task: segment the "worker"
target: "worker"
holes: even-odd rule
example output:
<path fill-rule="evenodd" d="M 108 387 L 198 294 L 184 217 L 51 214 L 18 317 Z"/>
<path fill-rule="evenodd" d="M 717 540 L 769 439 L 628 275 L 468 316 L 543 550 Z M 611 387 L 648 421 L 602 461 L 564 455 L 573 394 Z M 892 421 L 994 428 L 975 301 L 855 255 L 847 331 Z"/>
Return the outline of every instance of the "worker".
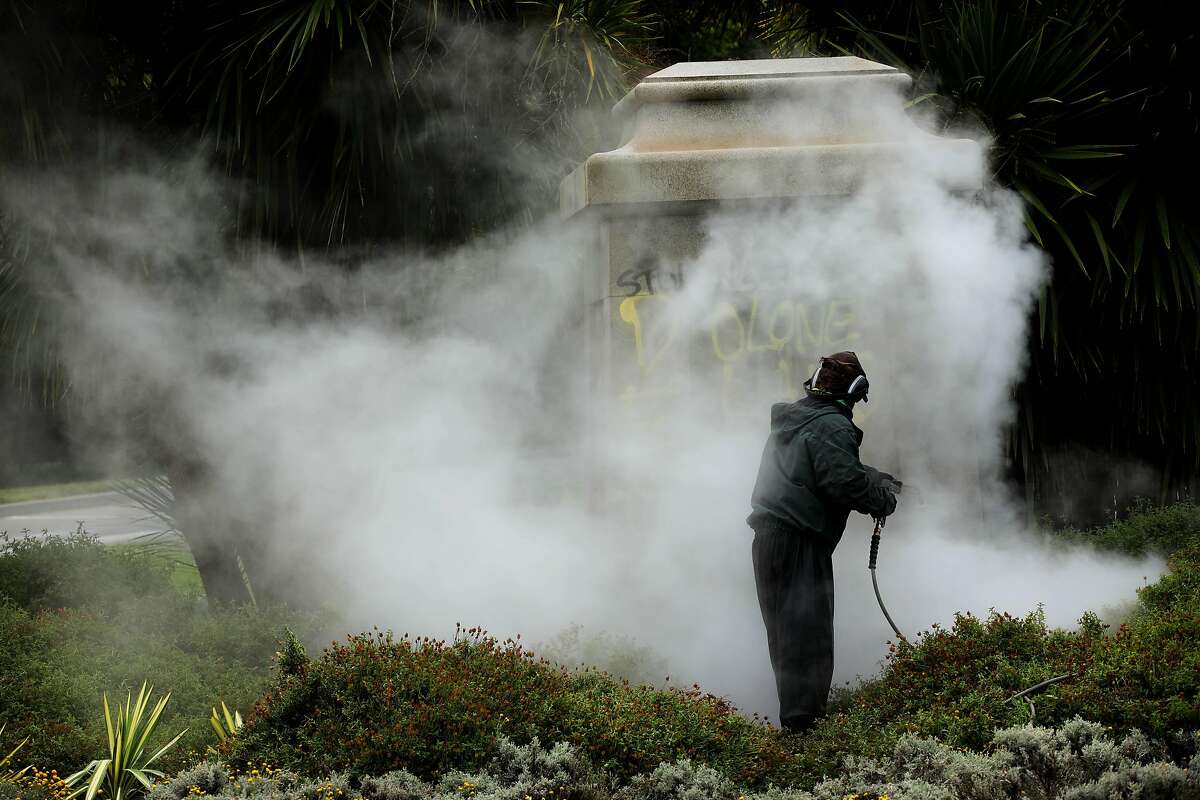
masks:
<path fill-rule="evenodd" d="M 746 521 L 754 531 L 752 558 L 758 597 L 779 698 L 781 728 L 797 734 L 808 729 L 825 713 L 833 674 L 834 592 L 832 554 L 844 532 L 850 510 L 882 519 L 894 512 L 900 485 L 892 476 L 863 464 L 858 457 L 863 433 L 852 421 L 854 403 L 867 401 L 869 382 L 856 354 L 847 350 L 822 358 L 811 378 L 804 384 L 807 396 L 793 403 L 777 403 L 771 409 L 771 433 L 766 444 L 751 501 L 752 512 Z"/>

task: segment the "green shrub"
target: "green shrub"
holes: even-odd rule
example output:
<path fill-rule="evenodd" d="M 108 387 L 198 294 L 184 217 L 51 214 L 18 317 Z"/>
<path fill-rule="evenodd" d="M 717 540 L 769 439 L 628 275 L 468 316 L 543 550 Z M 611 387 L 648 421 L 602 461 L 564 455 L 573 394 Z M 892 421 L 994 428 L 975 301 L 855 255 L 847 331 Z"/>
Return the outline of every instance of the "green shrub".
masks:
<path fill-rule="evenodd" d="M 232 709 L 248 710 L 268 683 L 271 658 L 285 626 L 292 626 L 308 639 L 322 639 L 329 620 L 280 608 L 206 610 L 196 597 L 178 592 L 154 556 L 113 552 L 87 536 L 14 542 L 0 552 L 0 570 L 7 599 L 0 599 L 0 723 L 9 722 L 9 730 L 31 738 L 22 755 L 37 764 L 53 766 L 65 774 L 79 769 L 105 747 L 104 723 L 95 713 L 103 693 L 135 689 L 147 678 L 172 693 L 172 702 L 161 720 L 168 729 L 189 729 L 179 747 L 163 758 L 164 770 L 176 770 L 217 742 L 208 722 L 214 703 L 224 700 Z M 54 575 L 53 562 L 60 555 L 64 560 L 64 577 Z M 102 592 L 87 582 L 108 581 Z"/>
<path fill-rule="evenodd" d="M 253 667 L 236 657 L 227 657 L 222 650 L 237 652 L 244 643 L 240 638 L 225 649 L 218 644 L 211 650 L 202 651 L 189 640 L 191 615 L 177 617 L 175 635 L 137 629 L 134 619 L 115 619 L 78 610 L 43 612 L 34 617 L 8 606 L 22 635 L 12 656 L 19 662 L 18 672 L 12 676 L 15 692 L 0 692 L 0 718 L 15 720 L 17 729 L 32 737 L 28 749 L 36 763 L 53 764 L 64 770 L 76 770 L 104 745 L 103 720 L 94 713 L 103 692 L 137 687 L 146 676 L 173 690 L 173 701 L 162 719 L 171 728 L 188 728 L 179 750 L 165 757 L 166 769 L 174 769 L 185 762 L 188 751 L 201 752 L 216 741 L 208 722 L 213 702 L 219 697 L 235 708 L 249 709 L 268 682 L 269 664 L 266 660 Z M 259 635 L 271 647 L 279 629 L 270 626 L 274 618 L 267 616 Z M 0 611 L 0 641 L 15 638 L 4 634 L 5 612 Z M 218 618 L 228 612 L 213 612 Z"/>
<path fill-rule="evenodd" d="M 571 668 L 593 668 L 630 683 L 661 686 L 671 671 L 665 658 L 627 636 L 615 635 L 604 632 L 585 632 L 581 625 L 573 624 L 549 639 L 536 645 L 536 653 L 550 661 Z"/>
<path fill-rule="evenodd" d="M 1037 722 L 1056 725 L 1078 715 L 1127 731 L 1137 729 L 1164 740 L 1177 730 L 1200 728 L 1200 547 L 1190 544 L 1170 558 L 1170 572 L 1156 583 L 1139 591 L 1139 608 L 1129 622 L 1110 634 L 1095 616 L 1086 614 L 1076 632 L 1048 629 L 1040 612 L 1021 618 L 995 613 L 986 620 L 960 614 L 950 630 L 934 627 L 910 644 L 892 648 L 881 676 L 841 699 L 835 712 L 821 722 L 802 744 L 801 771 L 811 779 L 818 777 L 846 750 L 879 757 L 905 733 L 938 738 L 952 745 L 978 749 L 987 744 L 994 729 L 1019 724 L 1029 719 L 1026 705 L 1008 700 L 1018 691 L 1050 677 L 1070 673 L 1079 676 L 1035 696 Z"/>
<path fill-rule="evenodd" d="M 107 548 L 81 529 L 68 536 L 16 537 L 0 534 L 0 599 L 6 598 L 30 612 L 63 608 L 86 608 L 95 612 L 118 613 L 134 602 L 149 597 L 170 597 L 175 595 L 171 582 L 172 566 L 163 559 L 132 551 L 117 551 Z"/>
<path fill-rule="evenodd" d="M 1053 536 L 1064 541 L 1089 544 L 1099 549 L 1116 551 L 1135 556 L 1140 556 L 1150 553 L 1169 555 L 1191 544 L 1200 542 L 1200 506 L 1193 502 L 1183 502 L 1163 507 L 1155 507 L 1145 504 L 1137 506 L 1127 518 L 1097 528 L 1082 530 L 1070 528 L 1054 531 Z"/>
<path fill-rule="evenodd" d="M 87 760 L 87 755 L 98 743 L 98 738 L 84 731 L 76 721 L 75 682 L 85 676 L 72 676 L 54 647 L 54 637 L 40 621 L 8 601 L 0 600 L 0 719 L 8 723 L 8 729 L 30 739 L 23 751 L 23 758 L 34 763 L 73 770 Z"/>
<path fill-rule="evenodd" d="M 496 756 L 502 735 L 521 745 L 535 740 L 568 742 L 603 769 L 623 777 L 654 769 L 662 761 L 690 758 L 710 765 L 739 782 L 760 783 L 789 758 L 783 739 L 773 730 L 739 715 L 725 701 L 698 691 L 661 690 L 619 682 L 594 670 L 574 674 L 535 657 L 513 641 L 499 642 L 474 629 L 449 642 L 393 637 L 379 632 L 350 637 L 292 672 L 282 672 L 247 721 L 232 755 L 238 760 L 261 761 L 315 775 L 346 770 L 356 775 L 379 774 L 404 768 L 425 779 L 452 769 L 476 770 Z"/>

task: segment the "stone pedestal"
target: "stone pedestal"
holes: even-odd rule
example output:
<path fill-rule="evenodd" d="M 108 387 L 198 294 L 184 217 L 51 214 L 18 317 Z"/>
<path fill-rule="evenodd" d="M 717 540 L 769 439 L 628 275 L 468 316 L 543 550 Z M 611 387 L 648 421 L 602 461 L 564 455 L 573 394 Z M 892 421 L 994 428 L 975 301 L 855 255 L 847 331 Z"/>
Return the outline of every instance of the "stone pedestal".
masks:
<path fill-rule="evenodd" d="M 901 109 L 911 78 L 893 68 L 854 57 L 679 63 L 646 77 L 613 110 L 623 123 L 624 143 L 615 150 L 592 155 L 562 182 L 560 197 L 564 216 L 599 216 L 599 232 L 588 290 L 587 337 L 598 399 L 611 408 L 638 408 L 642 416 L 669 413 L 671 397 L 686 387 L 709 386 L 714 404 L 725 414 L 753 413 L 765 421 L 764 400 L 795 399 L 817 356 L 842 349 L 872 350 L 874 345 L 860 341 L 853 307 L 840 301 L 806 304 L 776 292 L 754 263 L 730 263 L 705 336 L 672 330 L 670 305 L 688 280 L 688 269 L 705 245 L 705 231 L 715 214 L 754 214 L 778 204 L 835 203 L 853 193 L 865 177 L 891 169 L 914 147 L 977 148 L 971 141 L 937 139 L 908 122 Z M 876 380 L 883 360 L 863 357 Z M 859 415 L 868 427 L 872 413 Z"/>

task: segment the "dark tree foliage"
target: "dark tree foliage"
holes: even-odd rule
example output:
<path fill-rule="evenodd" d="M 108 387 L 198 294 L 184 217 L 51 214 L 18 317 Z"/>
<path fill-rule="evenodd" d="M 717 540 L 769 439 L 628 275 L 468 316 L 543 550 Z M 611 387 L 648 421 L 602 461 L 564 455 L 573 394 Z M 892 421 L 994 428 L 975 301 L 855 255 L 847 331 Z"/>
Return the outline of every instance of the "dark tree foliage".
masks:
<path fill-rule="evenodd" d="M 815 43 L 829 52 L 854 52 L 905 67 L 916 75 L 918 100 L 938 103 L 949 123 L 966 118 L 982 123 L 995 138 L 995 176 L 1025 197 L 1031 234 L 1053 259 L 1053 278 L 1033 321 L 1028 374 L 1018 393 L 1020 414 L 1012 435 L 1013 472 L 1045 512 L 1069 512 L 1062 500 L 1087 486 L 1095 511 L 1143 492 L 1163 500 L 1194 491 L 1200 466 L 1200 396 L 1194 376 L 1200 339 L 1200 232 L 1186 196 L 1197 177 L 1198 119 L 1194 91 L 1197 57 L 1196 37 L 1176 4 L 1116 0 L 926 1 L 913 3 L 809 5 L 809 12 L 778 16 L 772 26 L 780 46 Z"/>

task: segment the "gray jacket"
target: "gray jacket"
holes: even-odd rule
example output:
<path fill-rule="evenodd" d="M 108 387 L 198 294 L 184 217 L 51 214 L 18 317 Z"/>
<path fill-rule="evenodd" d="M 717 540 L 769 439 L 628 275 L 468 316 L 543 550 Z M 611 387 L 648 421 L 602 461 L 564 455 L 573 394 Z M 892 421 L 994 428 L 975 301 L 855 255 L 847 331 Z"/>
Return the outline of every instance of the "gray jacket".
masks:
<path fill-rule="evenodd" d="M 843 535 L 850 510 L 876 517 L 886 517 L 896 509 L 896 497 L 888 487 L 890 476 L 862 463 L 858 456 L 863 433 L 851 420 L 849 411 L 836 402 L 807 397 L 793 403 L 782 403 L 772 406 L 771 433 L 764 450 L 751 502 L 753 510 L 747 521 L 756 530 L 764 525 L 779 524 L 819 537 L 833 548 Z"/>

